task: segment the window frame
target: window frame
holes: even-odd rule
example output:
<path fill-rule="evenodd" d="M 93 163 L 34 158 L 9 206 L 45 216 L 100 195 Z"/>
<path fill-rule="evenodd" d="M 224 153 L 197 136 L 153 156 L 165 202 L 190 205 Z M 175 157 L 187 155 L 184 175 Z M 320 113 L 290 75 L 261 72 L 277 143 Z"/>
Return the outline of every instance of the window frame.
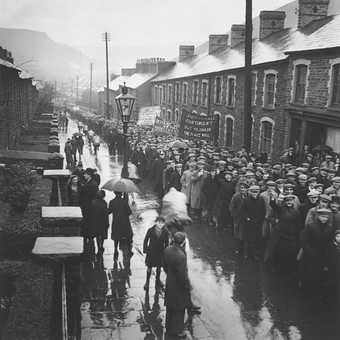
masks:
<path fill-rule="evenodd" d="M 260 124 L 259 143 L 258 152 L 260 153 L 265 152 L 262 150 L 262 146 L 265 144 L 262 143 L 263 139 L 264 127 L 264 123 L 270 123 L 272 128 L 271 134 L 270 145 L 270 151 L 267 153 L 268 157 L 271 157 L 273 150 L 274 139 L 275 129 L 275 121 L 272 119 L 268 117 L 264 117 L 260 119 Z"/>
<path fill-rule="evenodd" d="M 172 90 L 173 88 L 172 84 L 168 84 L 167 89 L 168 87 L 167 91 L 168 89 L 167 98 L 167 102 L 168 104 L 172 104 L 172 98 L 173 100 L 172 96 L 173 94 Z"/>
<path fill-rule="evenodd" d="M 234 141 L 234 131 L 235 119 L 232 115 L 228 114 L 229 115 L 225 115 L 224 120 L 224 146 L 229 148 L 233 147 Z M 227 145 L 227 121 L 229 120 L 233 121 L 232 122 L 231 143 L 230 145 Z"/>
<path fill-rule="evenodd" d="M 278 71 L 271 69 L 269 70 L 265 70 L 264 73 L 263 89 L 263 93 L 262 104 L 264 108 L 269 109 L 274 109 L 276 105 L 276 95 L 277 89 L 278 75 Z M 267 77 L 270 75 L 274 75 L 274 85 L 273 98 L 273 102 L 272 104 L 268 104 L 267 101 L 268 94 L 267 93 Z"/>
<path fill-rule="evenodd" d="M 162 86 L 162 93 L 163 91 L 162 96 L 162 103 L 165 104 L 166 104 L 167 94 L 167 90 L 166 92 L 167 87 L 164 83 Z"/>
<path fill-rule="evenodd" d="M 208 103 L 209 89 L 209 81 L 207 79 L 203 79 L 201 83 L 201 106 L 206 107 L 208 107 Z M 206 90 L 204 95 L 204 93 L 203 88 L 204 90 L 204 85 L 206 85 Z"/>
<path fill-rule="evenodd" d="M 220 75 L 215 77 L 214 86 L 214 104 L 218 105 L 222 105 L 223 95 L 222 97 L 223 85 L 223 76 Z M 219 101 L 217 101 L 217 79 L 220 79 L 220 86 L 219 97 Z"/>
<path fill-rule="evenodd" d="M 178 123 L 179 121 L 179 110 L 177 107 L 175 110 L 175 122 Z"/>
<path fill-rule="evenodd" d="M 335 82 L 334 71 L 334 67 L 337 67 L 335 66 L 340 65 L 340 58 L 330 59 L 329 79 L 328 86 L 328 95 L 327 106 L 333 109 L 340 109 L 340 105 L 338 105 L 334 104 L 334 86 Z"/>
<path fill-rule="evenodd" d="M 176 82 L 175 85 L 175 103 L 179 103 L 180 101 L 180 82 Z"/>
<path fill-rule="evenodd" d="M 188 82 L 183 82 L 182 85 L 182 98 L 181 96 L 182 102 L 185 106 L 186 105 L 188 104 Z"/>
<path fill-rule="evenodd" d="M 310 67 L 311 61 L 306 59 L 298 59 L 293 61 L 293 74 L 291 86 L 291 96 L 290 100 L 291 104 L 305 105 L 307 104 L 308 94 L 309 85 Z M 299 65 L 303 65 L 307 66 L 306 80 L 305 93 L 304 99 L 303 103 L 299 102 L 296 101 L 296 95 L 297 75 L 297 68 Z"/>
<path fill-rule="evenodd" d="M 227 77 L 227 81 L 226 98 L 226 106 L 229 107 L 235 107 L 236 101 L 236 75 L 228 75 Z M 229 103 L 230 89 L 230 83 L 229 85 L 230 80 L 233 80 L 234 82 L 234 90 L 232 96 L 232 103 Z"/>
<path fill-rule="evenodd" d="M 192 89 L 192 104 L 194 105 L 198 105 L 199 103 L 198 104 L 199 94 L 199 80 L 195 79 L 192 84 L 193 84 Z M 197 90 L 195 95 L 195 93 L 195 84 L 197 84 Z"/>
<path fill-rule="evenodd" d="M 167 118 L 166 116 L 166 121 L 171 122 L 172 114 L 172 110 L 168 109 L 166 111 Z"/>

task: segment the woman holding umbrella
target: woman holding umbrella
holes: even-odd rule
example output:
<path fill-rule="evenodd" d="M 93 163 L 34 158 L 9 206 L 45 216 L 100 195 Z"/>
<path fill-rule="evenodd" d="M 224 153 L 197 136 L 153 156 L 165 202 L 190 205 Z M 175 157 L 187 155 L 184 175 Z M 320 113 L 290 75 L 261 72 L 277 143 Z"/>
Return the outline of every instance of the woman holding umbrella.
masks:
<path fill-rule="evenodd" d="M 123 252 L 123 256 L 127 255 L 132 256 L 132 243 L 133 233 L 129 217 L 132 213 L 132 212 L 128 203 L 128 200 L 123 197 L 123 193 L 140 192 L 136 186 L 131 180 L 127 179 L 121 179 L 117 180 L 113 179 L 105 183 L 102 188 L 107 190 L 114 191 L 115 195 L 114 199 L 110 201 L 109 205 L 108 214 L 112 214 L 112 227 L 111 238 L 114 242 L 114 260 L 117 260 L 118 256 L 118 246 Z M 124 253 L 124 251 L 127 247 L 128 251 L 128 254 Z"/>

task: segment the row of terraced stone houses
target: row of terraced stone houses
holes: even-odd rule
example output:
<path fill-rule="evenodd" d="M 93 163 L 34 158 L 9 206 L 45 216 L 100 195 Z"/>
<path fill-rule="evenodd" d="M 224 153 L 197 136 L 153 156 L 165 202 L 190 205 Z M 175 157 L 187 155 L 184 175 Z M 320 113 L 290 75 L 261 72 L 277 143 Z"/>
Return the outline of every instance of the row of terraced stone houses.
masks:
<path fill-rule="evenodd" d="M 293 28 L 284 28 L 286 12 L 276 11 L 262 11 L 260 15 L 260 25 L 258 38 L 253 39 L 252 94 L 252 152 L 265 152 L 275 159 L 280 155 L 283 149 L 289 146 L 301 147 L 306 144 L 312 147 L 321 144 L 327 144 L 340 153 L 340 15 L 329 15 L 329 0 L 299 0 L 298 25 Z M 151 81 L 150 101 L 152 105 L 160 105 L 163 118 L 170 121 L 179 122 L 183 110 L 203 115 L 219 115 L 218 142 L 222 145 L 238 151 L 243 145 L 243 125 L 244 51 L 245 25 L 232 25 L 230 34 L 210 35 L 207 50 L 195 50 L 195 46 L 180 46 L 178 59 L 163 72 L 157 74 Z"/>
<path fill-rule="evenodd" d="M 28 127 L 30 122 L 33 118 L 38 101 L 38 91 L 34 81 L 28 73 L 15 66 L 12 55 L 9 51 L 0 47 L 0 149 L 11 149 L 16 147 L 20 140 L 20 136 Z"/>

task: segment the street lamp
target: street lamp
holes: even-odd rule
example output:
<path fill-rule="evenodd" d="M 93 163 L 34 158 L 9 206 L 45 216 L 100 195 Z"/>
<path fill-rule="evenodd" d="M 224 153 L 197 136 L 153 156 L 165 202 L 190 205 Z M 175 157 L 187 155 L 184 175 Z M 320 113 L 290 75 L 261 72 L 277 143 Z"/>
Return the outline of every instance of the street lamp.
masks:
<path fill-rule="evenodd" d="M 133 108 L 136 98 L 128 93 L 128 90 L 124 82 L 122 89 L 122 93 L 115 98 L 116 105 L 119 113 L 121 117 L 123 125 L 124 147 L 124 151 L 123 166 L 121 176 L 123 178 L 128 178 L 128 154 L 127 135 L 128 125 Z"/>

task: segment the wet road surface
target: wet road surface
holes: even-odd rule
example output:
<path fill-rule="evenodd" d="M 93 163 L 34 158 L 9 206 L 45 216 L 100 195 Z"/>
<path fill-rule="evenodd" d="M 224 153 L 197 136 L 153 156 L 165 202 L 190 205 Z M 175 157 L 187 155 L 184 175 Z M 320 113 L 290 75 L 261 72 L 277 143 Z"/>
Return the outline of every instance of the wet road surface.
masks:
<path fill-rule="evenodd" d="M 297 288 L 293 278 L 268 272 L 260 263 L 242 260 L 233 254 L 234 242 L 229 233 L 220 233 L 205 225 L 193 224 L 187 228 L 189 276 L 193 287 L 192 295 L 194 302 L 202 307 L 202 314 L 188 321 L 187 326 L 191 339 L 236 339 L 283 339 L 332 340 L 340 339 L 339 326 L 339 304 L 336 297 L 325 297 L 324 291 L 312 296 L 306 295 Z M 82 323 L 82 339 L 164 339 L 163 332 L 165 316 L 163 292 L 156 293 L 154 287 L 154 274 L 151 279 L 149 296 L 145 295 L 143 288 L 145 281 L 145 269 L 142 248 L 143 239 L 147 229 L 151 226 L 155 216 L 156 196 L 150 191 L 146 190 L 141 194 L 136 196 L 136 205 L 132 207 L 133 213 L 132 219 L 134 232 L 134 255 L 131 260 L 131 275 L 123 266 L 121 253 L 118 262 L 113 262 L 113 242 L 107 239 L 104 244 L 105 250 L 102 261 L 88 261 L 83 267 L 83 294 L 81 307 Z M 102 143 L 97 158 L 85 147 L 83 159 L 84 167 L 97 167 L 101 176 L 101 184 L 112 178 L 120 176 L 121 160 L 113 156 L 109 156 L 106 146 Z M 68 136 L 77 130 L 75 123 L 70 120 Z M 62 150 L 66 135 L 61 133 Z M 113 196 L 111 193 L 107 193 L 108 202 Z"/>

